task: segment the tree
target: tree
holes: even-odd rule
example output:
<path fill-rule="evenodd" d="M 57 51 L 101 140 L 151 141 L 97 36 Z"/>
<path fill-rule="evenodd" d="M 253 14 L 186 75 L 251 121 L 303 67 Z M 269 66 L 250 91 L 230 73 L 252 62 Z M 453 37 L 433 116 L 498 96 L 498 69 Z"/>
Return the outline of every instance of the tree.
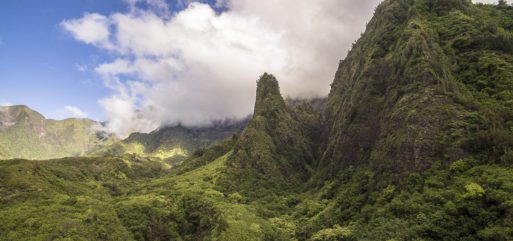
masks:
<path fill-rule="evenodd" d="M 331 228 L 323 229 L 316 233 L 312 236 L 311 241 L 350 241 L 355 240 L 351 229 L 347 227 L 343 227 L 338 225 L 336 225 Z"/>

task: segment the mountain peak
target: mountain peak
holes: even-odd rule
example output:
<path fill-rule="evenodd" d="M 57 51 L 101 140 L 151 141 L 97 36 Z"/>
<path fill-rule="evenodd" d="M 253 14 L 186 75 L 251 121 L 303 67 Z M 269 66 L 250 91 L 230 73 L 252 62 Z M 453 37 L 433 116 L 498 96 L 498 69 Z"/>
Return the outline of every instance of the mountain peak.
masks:
<path fill-rule="evenodd" d="M 0 126 L 5 125 L 9 126 L 14 124 L 22 120 L 26 120 L 30 119 L 39 120 L 45 119 L 43 115 L 35 111 L 24 105 L 15 105 L 11 106 L 0 106 Z"/>
<path fill-rule="evenodd" d="M 254 115 L 256 116 L 261 115 L 265 115 L 272 109 L 280 108 L 281 109 L 285 109 L 286 107 L 285 101 L 281 95 L 278 81 L 276 79 L 272 74 L 264 73 L 260 78 L 257 83 L 257 89 L 255 106 Z"/>
<path fill-rule="evenodd" d="M 36 112 L 25 105 L 12 105 L 10 106 L 0 106 L 0 112 L 12 112 L 21 111 L 25 111 Z"/>
<path fill-rule="evenodd" d="M 300 122 L 294 118 L 293 111 L 288 108 L 280 93 L 278 82 L 274 76 L 264 73 L 258 81 L 254 114 L 252 119 L 240 135 L 229 160 L 231 167 L 230 171 L 234 178 L 245 177 L 234 190 L 238 190 L 250 196 L 259 195 L 250 187 L 259 186 L 274 186 L 276 191 L 292 188 L 290 184 L 305 180 L 310 174 L 311 168 L 308 164 L 312 163 L 313 156 L 309 142 L 305 136 Z"/>
<path fill-rule="evenodd" d="M 272 74 L 264 73 L 259 79 L 257 85 L 257 91 L 264 89 L 271 91 L 271 89 L 274 94 L 279 94 L 279 85 L 277 80 Z"/>

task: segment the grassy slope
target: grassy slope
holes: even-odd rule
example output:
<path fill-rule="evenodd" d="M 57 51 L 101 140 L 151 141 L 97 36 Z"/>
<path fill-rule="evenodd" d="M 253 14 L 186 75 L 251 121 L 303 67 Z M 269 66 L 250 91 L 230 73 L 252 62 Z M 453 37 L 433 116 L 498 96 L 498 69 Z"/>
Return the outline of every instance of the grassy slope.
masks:
<path fill-rule="evenodd" d="M 68 156 L 77 156 L 82 155 L 95 146 L 104 144 L 97 136 L 93 128 L 99 123 L 86 119 L 68 119 L 60 121 L 46 119 L 38 113 L 24 106 L 13 106 L 9 107 L 1 107 L 0 112 L 0 120 L 4 121 L 8 124 L 0 125 L 0 159 L 20 158 L 29 159 L 43 159 L 60 158 Z"/>

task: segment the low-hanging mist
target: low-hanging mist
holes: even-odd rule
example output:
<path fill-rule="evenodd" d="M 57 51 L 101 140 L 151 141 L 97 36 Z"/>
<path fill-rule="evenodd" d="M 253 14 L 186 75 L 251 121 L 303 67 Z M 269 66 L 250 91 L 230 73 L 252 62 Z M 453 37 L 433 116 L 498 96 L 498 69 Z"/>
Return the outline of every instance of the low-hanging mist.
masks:
<path fill-rule="evenodd" d="M 98 47 L 114 56 L 113 60 L 95 67 L 95 71 L 101 76 L 105 84 L 111 91 L 111 95 L 99 101 L 108 119 L 107 130 L 123 137 L 134 131 L 148 132 L 162 125 L 181 123 L 188 126 L 207 125 L 213 120 L 246 117 L 252 110 L 257 77 L 264 72 L 272 72 L 280 81 L 285 96 L 306 98 L 327 95 L 337 63 L 363 31 L 379 0 L 328 0 L 312 1 L 282 0 L 278 1 L 220 0 L 210 4 L 191 1 L 179 1 L 174 6 L 162 0 L 127 0 L 127 12 L 104 15 L 96 13 L 86 13 L 82 17 L 63 21 L 60 26 L 77 40 Z"/>

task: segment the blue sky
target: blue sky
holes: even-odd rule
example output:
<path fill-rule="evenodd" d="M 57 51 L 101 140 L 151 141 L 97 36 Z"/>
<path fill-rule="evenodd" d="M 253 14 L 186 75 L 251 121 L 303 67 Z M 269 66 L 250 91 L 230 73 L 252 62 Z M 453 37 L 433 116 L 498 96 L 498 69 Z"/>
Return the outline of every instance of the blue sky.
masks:
<path fill-rule="evenodd" d="M 106 120 L 98 100 L 109 95 L 111 91 L 103 86 L 101 78 L 94 72 L 94 68 L 104 62 L 111 61 L 114 57 L 108 52 L 93 46 L 84 44 L 76 41 L 60 27 L 62 20 L 78 18 L 87 13 L 95 13 L 107 15 L 117 12 L 128 12 L 128 6 L 125 0 L 51 0 L 47 1 L 31 0 L 1 0 L 0 8 L 0 105 L 13 104 L 24 104 L 50 118 L 61 119 L 70 116 L 65 110 L 66 105 L 76 107 L 88 114 L 89 119 Z"/>
<path fill-rule="evenodd" d="M 63 118 L 66 114 L 61 112 L 65 106 L 75 106 L 88 113 L 92 119 L 103 119 L 102 111 L 96 101 L 102 97 L 108 95 L 108 90 L 104 88 L 98 76 L 92 70 L 80 70 L 79 66 L 90 68 L 96 64 L 109 58 L 108 54 L 91 46 L 82 44 L 75 41 L 58 26 L 62 20 L 80 16 L 85 12 L 95 12 L 107 14 L 114 11 L 122 11 L 128 7 L 120 0 L 107 1 L 101 0 L 86 0 L 76 1 L 62 0 L 40 1 L 18 0 L 1 0 L 0 5 L 0 36 L 1 40 L 0 49 L 0 103 L 23 104 L 32 108 L 51 118 Z"/>

